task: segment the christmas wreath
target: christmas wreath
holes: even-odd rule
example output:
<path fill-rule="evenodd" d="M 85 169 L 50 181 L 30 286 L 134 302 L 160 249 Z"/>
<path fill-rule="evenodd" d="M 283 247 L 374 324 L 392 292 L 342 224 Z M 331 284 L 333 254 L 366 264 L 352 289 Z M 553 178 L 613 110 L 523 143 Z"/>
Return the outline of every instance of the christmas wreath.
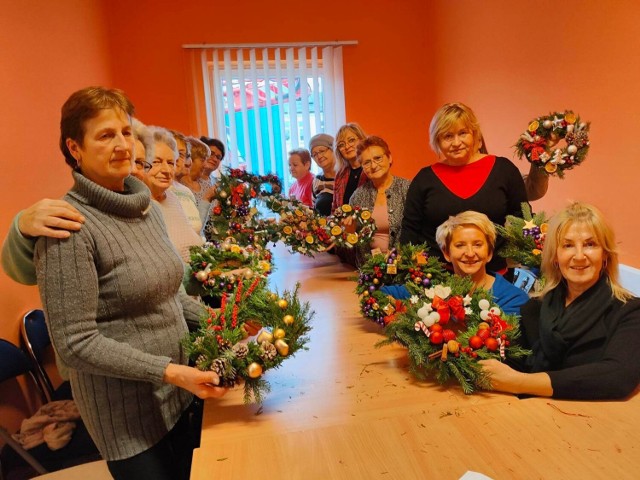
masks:
<path fill-rule="evenodd" d="M 326 231 L 327 218 L 319 216 L 309 207 L 298 200 L 277 196 L 270 196 L 264 200 L 267 208 L 280 215 L 280 219 L 277 223 L 275 235 L 271 235 L 271 239 L 275 241 L 280 240 L 289 247 L 292 253 L 300 253 L 311 257 L 316 252 L 322 252 L 327 250 L 329 243 L 329 236 Z"/>
<path fill-rule="evenodd" d="M 543 170 L 549 175 L 556 175 L 562 178 L 565 170 L 573 168 L 581 163 L 586 157 L 590 144 L 588 135 L 589 123 L 581 121 L 579 116 L 570 111 L 566 111 L 562 113 L 556 112 L 552 114 L 534 119 L 515 145 L 516 151 L 520 158 L 524 157 L 531 163 Z M 554 148 L 560 140 L 564 140 L 567 145 L 562 148 Z"/>
<path fill-rule="evenodd" d="M 548 221 L 544 212 L 540 212 L 534 215 L 532 214 L 531 209 L 528 203 L 525 202 L 521 205 L 523 217 L 522 218 L 510 215 L 506 217 L 506 221 L 504 226 L 496 224 L 496 228 L 501 237 L 505 238 L 505 242 L 497 253 L 504 258 L 510 259 L 521 265 L 531 268 L 540 269 L 542 252 L 548 227 Z"/>
<path fill-rule="evenodd" d="M 201 246 L 194 246 L 190 248 L 189 279 L 185 286 L 188 293 L 192 295 L 204 295 L 219 296 L 223 293 L 232 291 L 236 286 L 237 278 L 251 279 L 255 276 L 266 277 L 272 270 L 272 256 L 270 250 L 255 246 L 239 246 L 233 238 L 228 238 L 221 242 L 209 242 Z"/>
<path fill-rule="evenodd" d="M 339 247 L 352 248 L 361 245 L 368 246 L 376 230 L 376 226 L 370 210 L 358 206 L 352 207 L 349 203 L 337 208 L 327 220 L 327 229 L 329 236 L 331 242 Z M 351 218 L 356 228 L 352 231 L 352 227 L 345 227 L 344 221 Z"/>
<path fill-rule="evenodd" d="M 220 376 L 220 386 L 232 386 L 244 380 L 244 399 L 246 403 L 255 402 L 261 404 L 271 385 L 262 377 L 265 371 L 279 367 L 285 359 L 306 348 L 311 319 L 315 316 L 308 303 L 301 303 L 298 297 L 298 284 L 293 292 L 285 291 L 281 296 L 266 289 L 264 279 L 258 277 L 253 279 L 239 279 L 233 292 L 223 294 L 220 311 L 210 309 L 208 316 L 201 321 L 200 327 L 183 341 L 188 355 L 198 369 L 205 371 L 214 371 Z"/>
<path fill-rule="evenodd" d="M 395 343 L 407 347 L 411 371 L 418 379 L 425 379 L 433 373 L 439 383 L 444 383 L 453 377 L 458 381 L 466 394 L 472 394 L 477 388 L 490 389 L 490 382 L 477 363 L 479 359 L 493 359 L 504 360 L 508 357 L 517 358 L 530 353 L 511 342 L 519 336 L 518 322 L 516 317 L 503 314 L 488 292 L 480 289 L 472 291 L 473 282 L 468 278 L 451 275 L 442 283 L 427 289 L 426 298 L 408 304 L 406 312 L 399 315 L 385 327 L 386 339 L 378 343 L 377 347 Z"/>
<path fill-rule="evenodd" d="M 211 242 L 229 236 L 233 236 L 245 243 L 256 243 L 264 246 L 269 241 L 268 232 L 263 232 L 256 234 L 256 227 L 254 217 L 258 217 L 258 209 L 252 205 L 252 201 L 275 194 L 281 191 L 281 183 L 277 176 L 273 175 L 260 176 L 251 174 L 239 169 L 228 169 L 226 174 L 221 175 L 216 184 L 216 191 L 212 201 L 212 207 L 209 218 L 204 228 L 205 237 Z M 262 189 L 266 185 L 270 185 L 268 190 Z"/>
<path fill-rule="evenodd" d="M 360 310 L 363 316 L 383 325 L 392 321 L 395 315 L 402 312 L 406 307 L 401 299 L 397 299 L 385 291 L 383 287 L 393 286 L 404 287 L 408 294 L 417 298 L 424 295 L 424 288 L 428 287 L 433 283 L 439 283 L 445 278 L 446 274 L 443 266 L 436 257 L 428 255 L 426 245 L 404 245 L 397 249 L 392 249 L 386 254 L 379 253 L 371 255 L 359 269 L 358 283 L 355 291 L 360 297 Z"/>

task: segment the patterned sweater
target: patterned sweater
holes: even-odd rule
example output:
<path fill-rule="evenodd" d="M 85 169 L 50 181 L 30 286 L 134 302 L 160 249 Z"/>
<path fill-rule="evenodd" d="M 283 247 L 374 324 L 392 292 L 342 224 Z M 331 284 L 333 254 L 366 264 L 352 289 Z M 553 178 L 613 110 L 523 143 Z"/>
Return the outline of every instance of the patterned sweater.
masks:
<path fill-rule="evenodd" d="M 386 190 L 387 204 L 387 209 L 389 217 L 389 249 L 393 248 L 397 246 L 400 238 L 405 201 L 410 184 L 410 181 L 404 178 L 394 176 L 390 187 Z M 369 179 L 364 184 L 356 189 L 349 202 L 353 206 L 358 206 L 369 209 L 373 211 L 378 191 Z M 360 248 L 358 253 L 359 261 L 368 253 L 368 248 Z"/>
<path fill-rule="evenodd" d="M 190 393 L 161 381 L 168 363 L 187 364 L 181 343 L 187 331 L 185 315 L 194 321 L 203 311 L 198 302 L 185 300 L 178 294 L 183 274 L 183 264 L 167 235 L 161 212 L 150 200 L 150 191 L 132 176 L 125 180 L 126 192 L 119 193 L 104 189 L 74 171 L 75 186 L 64 197 L 87 218 L 83 228 L 66 239 L 38 238 L 34 257 L 42 302 L 54 347 L 64 363 L 69 367 L 73 393 L 82 417 L 100 452 L 106 460 L 121 460 L 145 451 L 161 440 L 174 425 L 193 399 Z"/>

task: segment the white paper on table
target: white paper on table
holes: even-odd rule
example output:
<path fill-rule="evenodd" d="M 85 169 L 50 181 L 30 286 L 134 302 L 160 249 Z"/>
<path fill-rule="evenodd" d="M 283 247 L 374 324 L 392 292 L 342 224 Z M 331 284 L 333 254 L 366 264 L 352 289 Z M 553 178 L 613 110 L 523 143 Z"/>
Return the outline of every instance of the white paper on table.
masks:
<path fill-rule="evenodd" d="M 472 471 L 468 471 L 458 480 L 494 480 L 489 477 L 483 474 L 476 472 Z"/>

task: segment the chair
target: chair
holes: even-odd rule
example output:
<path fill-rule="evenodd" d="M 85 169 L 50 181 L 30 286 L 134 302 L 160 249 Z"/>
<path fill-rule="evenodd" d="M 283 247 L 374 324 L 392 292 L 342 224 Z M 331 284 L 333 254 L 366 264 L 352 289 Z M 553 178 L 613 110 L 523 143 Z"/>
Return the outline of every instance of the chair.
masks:
<path fill-rule="evenodd" d="M 21 327 L 21 335 L 23 344 L 27 352 L 36 368 L 36 376 L 41 388 L 47 397 L 48 401 L 59 400 L 72 399 L 71 389 L 68 381 L 64 382 L 55 390 L 52 382 L 44 367 L 43 362 L 47 351 L 53 350 L 43 310 L 35 309 L 28 312 L 24 315 Z"/>
<path fill-rule="evenodd" d="M 55 451 L 50 450 L 46 444 L 39 445 L 26 451 L 19 443 L 14 441 L 6 430 L 0 426 L 0 435 L 7 443 L 0 455 L 0 478 L 12 471 L 19 471 L 23 472 L 30 466 L 36 473 L 41 474 L 100 459 L 100 456 L 83 423 L 79 421 L 70 442 L 64 447 Z M 22 376 L 32 380 L 45 403 L 47 398 L 36 378 L 36 369 L 30 359 L 21 349 L 4 339 L 0 339 L 0 383 Z M 29 476 L 23 476 L 17 478 L 29 478 Z M 31 470 L 31 475 L 35 474 Z"/>

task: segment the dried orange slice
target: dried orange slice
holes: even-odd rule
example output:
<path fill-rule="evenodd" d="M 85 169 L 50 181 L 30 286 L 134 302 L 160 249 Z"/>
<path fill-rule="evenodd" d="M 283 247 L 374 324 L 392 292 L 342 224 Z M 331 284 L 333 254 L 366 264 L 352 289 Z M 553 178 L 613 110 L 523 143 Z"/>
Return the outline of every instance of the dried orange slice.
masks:
<path fill-rule="evenodd" d="M 313 244 L 314 242 L 314 237 L 312 235 L 308 235 L 305 237 L 305 241 L 309 244 Z"/>
<path fill-rule="evenodd" d="M 539 127 L 539 122 L 535 120 L 529 124 L 528 129 L 531 132 L 535 132 Z"/>
<path fill-rule="evenodd" d="M 575 124 L 575 123 L 577 120 L 576 115 L 572 113 L 568 113 L 564 116 L 564 120 L 568 123 L 566 124 Z"/>
<path fill-rule="evenodd" d="M 358 241 L 358 236 L 356 233 L 352 233 L 347 235 L 347 242 L 353 245 L 355 245 Z"/>
<path fill-rule="evenodd" d="M 346 204 L 343 204 L 341 208 L 344 213 L 348 213 L 352 211 L 352 207 L 350 205 Z"/>
<path fill-rule="evenodd" d="M 321 226 L 325 226 L 327 222 L 326 218 L 321 218 L 319 219 L 318 220 L 318 224 Z"/>
<path fill-rule="evenodd" d="M 557 168 L 558 168 L 556 164 L 549 162 L 547 163 L 546 163 L 544 168 L 547 173 L 552 173 L 556 172 Z"/>
<path fill-rule="evenodd" d="M 549 226 L 548 223 L 544 223 L 542 224 L 541 224 L 539 228 L 540 228 L 541 233 L 547 233 L 548 231 Z"/>
<path fill-rule="evenodd" d="M 342 229 L 341 227 L 336 225 L 337 226 L 332 227 L 331 230 L 331 234 L 335 236 L 339 235 L 342 233 Z"/>
<path fill-rule="evenodd" d="M 363 210 L 361 214 L 361 218 L 364 220 L 367 220 L 371 218 L 371 212 L 367 210 Z"/>
<path fill-rule="evenodd" d="M 287 235 L 290 235 L 293 231 L 292 227 L 288 226 L 286 226 L 283 228 L 283 232 Z"/>

